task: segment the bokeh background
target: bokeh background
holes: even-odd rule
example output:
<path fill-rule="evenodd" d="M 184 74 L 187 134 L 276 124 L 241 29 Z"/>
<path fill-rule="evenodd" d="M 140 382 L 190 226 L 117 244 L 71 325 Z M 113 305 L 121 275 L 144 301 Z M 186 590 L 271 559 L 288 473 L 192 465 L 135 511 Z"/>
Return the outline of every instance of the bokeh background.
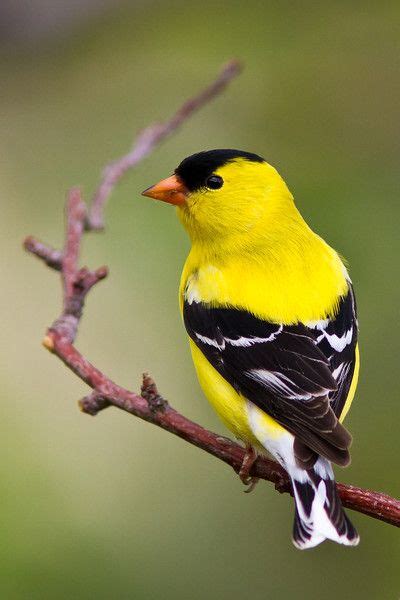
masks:
<path fill-rule="evenodd" d="M 39 345 L 45 328 L 60 311 L 60 288 L 57 275 L 23 252 L 21 238 L 32 233 L 57 246 L 62 241 L 64 191 L 80 183 L 87 198 L 97 183 L 101 166 L 127 150 L 135 132 L 152 121 L 165 118 L 188 96 L 209 82 L 224 61 L 233 56 L 243 59 L 246 69 L 225 94 L 204 109 L 124 180 L 115 192 L 107 211 L 107 233 L 87 236 L 82 262 L 92 266 L 108 263 L 112 275 L 89 296 L 77 346 L 119 383 L 137 390 L 142 370 L 151 371 L 163 393 L 179 411 L 213 429 L 226 433 L 204 399 L 195 378 L 177 308 L 177 284 L 189 243 L 171 208 L 141 197 L 138 192 L 171 172 L 181 159 L 194 151 L 216 147 L 235 147 L 257 152 L 278 167 L 296 196 L 298 205 L 310 224 L 348 259 L 358 295 L 363 368 L 357 397 L 347 423 L 354 436 L 352 466 L 337 473 L 339 480 L 399 495 L 399 216 L 400 7 L 398 3 L 340 2 L 336 3 L 145 1 L 140 2 L 7 0 L 0 7 L 1 297 L 0 379 L 2 392 L 0 506 L 0 597 L 6 599 L 203 599 L 270 598 L 327 599 L 340 598 L 389 600 L 400 597 L 400 542 L 398 529 L 355 513 L 351 515 L 362 536 L 357 550 L 327 544 L 303 554 L 291 547 L 292 501 L 264 482 L 248 497 L 230 468 L 165 432 L 111 408 L 93 419 L 78 412 L 76 402 L 88 389 Z"/>

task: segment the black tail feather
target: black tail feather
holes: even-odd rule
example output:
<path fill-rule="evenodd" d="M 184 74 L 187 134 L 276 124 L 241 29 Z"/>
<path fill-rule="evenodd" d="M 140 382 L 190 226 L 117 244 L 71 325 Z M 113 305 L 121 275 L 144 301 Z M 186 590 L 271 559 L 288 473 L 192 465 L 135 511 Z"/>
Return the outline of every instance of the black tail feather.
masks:
<path fill-rule="evenodd" d="M 343 509 L 329 462 L 324 459 L 320 458 L 313 469 L 305 471 L 299 471 L 303 477 L 291 477 L 296 504 L 296 508 L 293 532 L 293 542 L 297 547 L 302 549 L 314 547 L 326 539 L 330 539 L 338 543 L 346 545 L 357 545 L 359 540 L 358 534 Z"/>

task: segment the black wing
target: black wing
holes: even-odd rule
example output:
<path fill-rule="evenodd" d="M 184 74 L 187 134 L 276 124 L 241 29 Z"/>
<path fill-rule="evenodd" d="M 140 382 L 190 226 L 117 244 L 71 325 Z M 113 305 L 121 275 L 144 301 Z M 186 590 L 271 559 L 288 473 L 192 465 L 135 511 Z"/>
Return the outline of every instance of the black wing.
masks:
<path fill-rule="evenodd" d="M 207 304 L 185 301 L 184 306 L 184 322 L 189 335 L 217 371 L 239 392 L 275 419 L 296 437 L 295 451 L 301 464 L 309 466 L 316 459 L 316 452 L 340 464 L 348 464 L 351 435 L 340 423 L 330 402 L 331 397 L 334 405 L 343 405 L 345 398 L 343 393 L 346 386 L 340 381 L 335 379 L 331 362 L 334 351 L 329 345 L 329 353 L 325 353 L 326 347 L 324 340 L 329 343 L 330 328 L 332 321 L 320 322 L 311 327 L 300 324 L 289 326 L 270 323 L 258 318 L 246 311 L 233 308 L 215 308 Z M 347 307 L 348 294 L 341 302 L 336 320 L 340 326 L 342 307 Z"/>
<path fill-rule="evenodd" d="M 349 284 L 349 291 L 347 295 L 341 299 L 338 312 L 334 319 L 323 321 L 315 325 L 314 330 L 317 337 L 317 345 L 328 359 L 333 376 L 337 384 L 337 389 L 329 395 L 331 406 L 339 419 L 343 410 L 353 378 L 355 366 L 355 351 L 358 339 L 358 328 L 356 302 L 353 289 L 351 284 Z"/>

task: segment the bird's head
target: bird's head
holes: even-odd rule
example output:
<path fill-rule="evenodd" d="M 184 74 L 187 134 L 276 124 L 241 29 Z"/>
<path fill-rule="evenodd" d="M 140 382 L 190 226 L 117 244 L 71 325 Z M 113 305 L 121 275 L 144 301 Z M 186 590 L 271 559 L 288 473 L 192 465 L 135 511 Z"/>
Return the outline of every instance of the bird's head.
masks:
<path fill-rule="evenodd" d="M 177 206 L 178 215 L 193 241 L 203 241 L 209 244 L 224 238 L 237 239 L 251 232 L 255 235 L 272 228 L 282 214 L 282 210 L 288 212 L 293 205 L 293 199 L 285 183 L 276 170 L 258 155 L 242 151 L 229 149 L 219 149 L 197 153 L 183 160 L 175 170 L 174 174 L 145 190 L 143 195 L 164 201 Z"/>

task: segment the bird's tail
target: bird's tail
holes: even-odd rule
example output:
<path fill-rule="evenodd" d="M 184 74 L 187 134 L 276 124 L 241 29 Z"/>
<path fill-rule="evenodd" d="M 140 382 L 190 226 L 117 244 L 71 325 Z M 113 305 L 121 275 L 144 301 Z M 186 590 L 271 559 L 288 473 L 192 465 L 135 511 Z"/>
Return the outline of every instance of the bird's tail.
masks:
<path fill-rule="evenodd" d="M 293 535 L 293 544 L 300 549 L 305 549 L 313 547 L 328 539 L 344 545 L 353 546 L 358 545 L 359 539 L 357 532 L 345 513 L 342 506 L 336 486 L 332 469 L 330 462 L 320 457 L 316 462 L 313 468 L 305 470 L 296 468 L 290 474 L 292 482 L 296 507 Z"/>

